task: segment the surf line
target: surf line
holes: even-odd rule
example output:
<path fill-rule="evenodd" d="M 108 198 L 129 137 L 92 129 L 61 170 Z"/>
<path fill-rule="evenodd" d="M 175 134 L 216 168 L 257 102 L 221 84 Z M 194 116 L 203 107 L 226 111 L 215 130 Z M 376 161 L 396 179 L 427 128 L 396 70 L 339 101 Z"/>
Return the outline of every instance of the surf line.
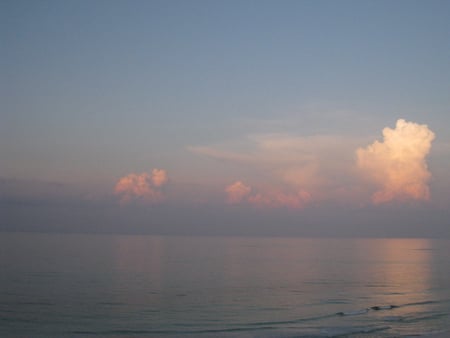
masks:
<path fill-rule="evenodd" d="M 374 306 L 360 310 L 347 312 L 337 312 L 336 315 L 343 316 L 347 316 L 364 314 L 370 311 L 370 310 L 377 311 L 384 310 L 388 310 L 400 307 L 396 305 L 386 305 L 384 306 Z"/>

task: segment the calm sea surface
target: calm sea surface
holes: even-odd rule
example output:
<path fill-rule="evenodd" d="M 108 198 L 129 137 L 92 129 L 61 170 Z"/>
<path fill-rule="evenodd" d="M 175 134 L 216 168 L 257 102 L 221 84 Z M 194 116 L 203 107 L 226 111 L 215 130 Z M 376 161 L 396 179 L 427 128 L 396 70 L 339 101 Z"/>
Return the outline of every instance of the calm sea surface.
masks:
<path fill-rule="evenodd" d="M 0 337 L 78 337 L 91 336 L 140 337 L 144 336 L 237 337 L 393 337 L 428 334 L 450 330 L 450 241 L 421 239 L 340 239 L 172 237 L 93 235 L 26 234 L 0 233 Z"/>

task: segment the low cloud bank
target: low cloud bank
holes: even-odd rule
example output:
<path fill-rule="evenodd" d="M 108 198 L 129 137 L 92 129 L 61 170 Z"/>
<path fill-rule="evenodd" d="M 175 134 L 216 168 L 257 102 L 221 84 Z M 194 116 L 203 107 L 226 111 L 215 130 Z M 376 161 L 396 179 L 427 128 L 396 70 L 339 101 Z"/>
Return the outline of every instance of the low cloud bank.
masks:
<path fill-rule="evenodd" d="M 296 208 L 303 208 L 307 202 L 311 201 L 311 194 L 304 190 L 301 190 L 296 193 L 287 193 L 276 191 L 272 191 L 264 193 L 253 193 L 251 187 L 246 185 L 240 181 L 237 181 L 224 188 L 227 195 L 227 202 L 230 204 L 249 204 L 258 207 L 270 207 L 277 208 L 281 207 Z"/>

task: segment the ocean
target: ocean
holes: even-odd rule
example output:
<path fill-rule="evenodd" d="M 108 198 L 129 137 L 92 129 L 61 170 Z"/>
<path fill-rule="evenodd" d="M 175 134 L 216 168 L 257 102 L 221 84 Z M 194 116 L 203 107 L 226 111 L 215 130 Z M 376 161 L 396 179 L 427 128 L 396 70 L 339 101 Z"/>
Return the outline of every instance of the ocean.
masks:
<path fill-rule="evenodd" d="M 450 241 L 425 239 L 331 239 L 220 237 L 173 237 L 75 234 L 0 233 L 0 337 L 7 337 L 237 337 L 403 337 L 450 332 Z"/>

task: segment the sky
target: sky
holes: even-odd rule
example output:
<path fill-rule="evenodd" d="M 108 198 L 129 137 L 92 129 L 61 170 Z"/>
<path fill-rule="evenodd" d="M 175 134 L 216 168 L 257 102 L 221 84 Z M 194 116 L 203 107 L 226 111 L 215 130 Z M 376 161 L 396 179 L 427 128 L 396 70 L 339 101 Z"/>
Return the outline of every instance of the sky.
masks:
<path fill-rule="evenodd" d="M 450 237 L 450 19 L 450 2 L 446 1 L 80 1 L 2 1 L 0 8 L 1 42 L 0 122 L 0 231 L 102 232 L 183 235 L 227 235 L 365 237 Z"/>

